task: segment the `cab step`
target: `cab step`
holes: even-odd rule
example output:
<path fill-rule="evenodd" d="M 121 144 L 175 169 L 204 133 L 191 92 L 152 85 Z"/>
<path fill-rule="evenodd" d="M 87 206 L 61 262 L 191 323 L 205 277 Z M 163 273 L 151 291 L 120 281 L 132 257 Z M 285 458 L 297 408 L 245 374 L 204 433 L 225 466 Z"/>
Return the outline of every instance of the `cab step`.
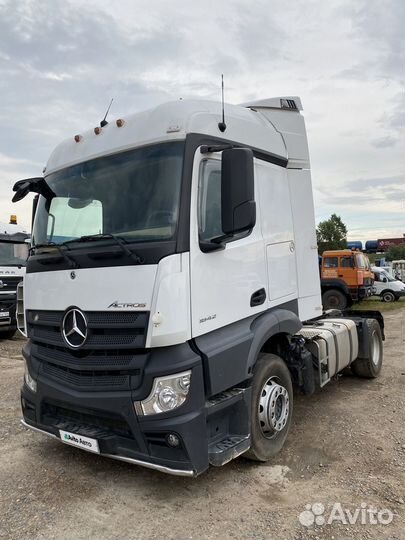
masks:
<path fill-rule="evenodd" d="M 225 438 L 217 442 L 211 443 L 209 446 L 209 452 L 208 456 L 210 464 L 214 466 L 222 466 L 242 454 L 250 448 L 250 436 L 230 435 Z"/>

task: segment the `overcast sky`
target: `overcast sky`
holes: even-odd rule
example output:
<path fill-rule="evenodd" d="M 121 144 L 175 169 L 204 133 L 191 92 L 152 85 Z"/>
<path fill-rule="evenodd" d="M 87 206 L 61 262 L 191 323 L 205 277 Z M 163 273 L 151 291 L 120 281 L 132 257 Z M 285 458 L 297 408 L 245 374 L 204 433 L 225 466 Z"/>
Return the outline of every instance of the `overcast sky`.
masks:
<path fill-rule="evenodd" d="M 50 153 L 59 140 L 98 125 L 112 96 L 111 118 L 142 110 L 179 97 L 213 99 L 220 98 L 220 74 L 225 73 L 226 101 L 231 103 L 282 95 L 299 95 L 302 99 L 308 130 L 317 221 L 327 218 L 335 211 L 349 227 L 349 238 L 361 240 L 401 236 L 405 229 L 405 80 L 405 0 L 238 0 L 197 2 L 173 0 L 0 0 L 0 222 L 15 212 L 24 226 L 30 226 L 30 201 L 13 205 L 10 201 L 13 182 L 21 178 L 40 175 Z"/>

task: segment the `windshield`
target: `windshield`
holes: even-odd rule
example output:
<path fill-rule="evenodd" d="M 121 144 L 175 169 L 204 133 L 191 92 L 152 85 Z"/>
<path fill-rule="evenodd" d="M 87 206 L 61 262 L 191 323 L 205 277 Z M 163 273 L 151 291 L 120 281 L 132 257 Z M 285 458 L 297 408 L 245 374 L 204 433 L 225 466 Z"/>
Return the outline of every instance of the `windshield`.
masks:
<path fill-rule="evenodd" d="M 385 278 L 390 282 L 392 282 L 397 281 L 391 277 L 385 270 L 381 270 L 380 273 L 380 279 Z"/>
<path fill-rule="evenodd" d="M 359 268 L 363 268 L 369 270 L 370 268 L 370 266 L 368 258 L 363 255 L 365 254 L 359 253 L 357 254 L 356 255 L 357 267 Z"/>
<path fill-rule="evenodd" d="M 0 242 L 0 266 L 25 266 L 28 255 L 28 251 L 29 247 L 28 244 L 24 243 Z"/>
<path fill-rule="evenodd" d="M 57 244 L 85 236 L 100 235 L 115 235 L 127 242 L 137 242 L 169 240 L 175 235 L 178 217 L 184 142 L 171 142 L 146 147 L 110 156 L 88 161 L 49 175 L 45 180 L 55 194 L 50 202 L 41 197 L 37 208 L 33 232 L 33 245 L 52 243 Z"/>

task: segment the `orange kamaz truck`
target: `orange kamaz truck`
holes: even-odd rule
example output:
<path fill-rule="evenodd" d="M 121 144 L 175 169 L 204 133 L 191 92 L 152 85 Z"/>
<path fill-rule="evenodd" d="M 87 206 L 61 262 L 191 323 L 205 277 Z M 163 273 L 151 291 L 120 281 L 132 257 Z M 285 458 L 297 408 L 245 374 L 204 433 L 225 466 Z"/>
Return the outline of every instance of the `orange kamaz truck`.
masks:
<path fill-rule="evenodd" d="M 362 251 L 346 249 L 344 250 L 337 250 L 325 251 L 320 259 L 321 286 L 323 307 L 325 310 L 334 308 L 339 309 L 344 309 L 352 304 L 372 294 L 373 276 L 368 257 Z"/>

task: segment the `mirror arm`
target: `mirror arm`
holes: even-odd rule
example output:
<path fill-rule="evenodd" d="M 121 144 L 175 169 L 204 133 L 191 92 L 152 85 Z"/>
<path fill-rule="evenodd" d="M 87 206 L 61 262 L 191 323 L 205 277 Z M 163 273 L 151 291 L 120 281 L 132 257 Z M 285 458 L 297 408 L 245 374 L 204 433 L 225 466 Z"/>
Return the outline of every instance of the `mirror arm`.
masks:
<path fill-rule="evenodd" d="M 221 152 L 225 150 L 236 148 L 242 148 L 242 146 L 231 144 L 222 144 L 217 145 L 202 145 L 200 148 L 200 153 L 202 154 L 218 152 Z"/>
<path fill-rule="evenodd" d="M 36 193 L 45 197 L 48 201 L 52 200 L 55 195 L 53 191 L 48 185 L 43 177 L 34 178 L 21 180 L 15 183 L 13 187 L 15 194 L 11 202 L 17 202 L 26 196 L 29 192 Z"/>
<path fill-rule="evenodd" d="M 221 243 L 216 243 L 212 240 L 210 241 L 200 241 L 199 244 L 200 248 L 202 252 L 207 253 L 211 252 L 225 249 L 225 245 Z"/>

